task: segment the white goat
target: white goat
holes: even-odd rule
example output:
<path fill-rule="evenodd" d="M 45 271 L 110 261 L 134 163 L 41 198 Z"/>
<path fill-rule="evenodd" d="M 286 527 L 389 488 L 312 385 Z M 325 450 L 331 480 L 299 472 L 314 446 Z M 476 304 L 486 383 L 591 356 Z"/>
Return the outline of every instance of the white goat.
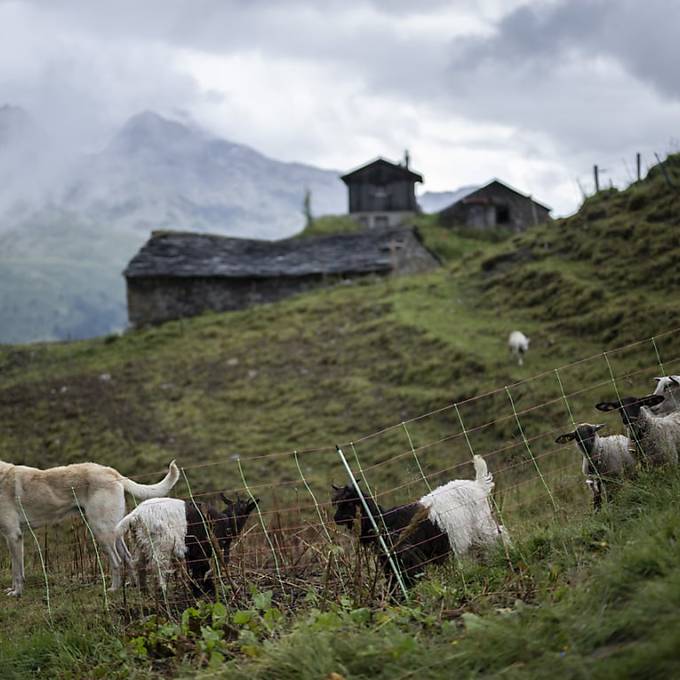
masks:
<path fill-rule="evenodd" d="M 116 528 L 116 535 L 121 539 L 129 528 L 135 535 L 135 546 L 134 561 L 139 586 L 145 588 L 146 582 L 146 568 L 151 564 L 155 565 L 160 587 L 164 591 L 175 560 L 186 561 L 187 570 L 192 579 L 192 589 L 197 596 L 212 590 L 212 584 L 206 580 L 210 569 L 210 558 L 215 555 L 214 545 L 219 545 L 224 563 L 228 563 L 231 544 L 238 536 L 259 499 L 243 500 L 237 497 L 235 502 L 220 494 L 225 506 L 224 513 L 205 503 L 168 498 L 158 498 L 143 502 L 119 522 Z"/>
<path fill-rule="evenodd" d="M 635 443 L 638 453 L 642 460 L 654 466 L 668 463 L 678 465 L 678 455 L 680 451 L 680 411 L 676 411 L 664 416 L 656 416 L 649 410 L 664 401 L 664 395 L 647 395 L 642 397 L 624 397 L 619 400 L 611 402 L 601 402 L 596 405 L 597 409 L 604 412 L 618 410 L 623 422 L 627 429 L 631 440 Z"/>
<path fill-rule="evenodd" d="M 489 498 L 494 487 L 493 475 L 489 472 L 485 461 L 481 456 L 475 455 L 473 461 L 476 475 L 474 480 L 453 480 L 437 488 L 417 501 L 428 510 L 427 516 L 432 522 L 447 534 L 451 548 L 456 555 L 462 555 L 468 551 L 472 545 L 492 545 L 500 539 L 509 544 L 507 530 L 494 519 L 489 502 Z"/>
<path fill-rule="evenodd" d="M 369 514 L 376 518 L 377 526 L 386 528 L 386 544 L 394 546 L 394 556 L 407 586 L 410 585 L 427 564 L 441 562 L 451 553 L 461 556 L 474 545 L 490 545 L 500 540 L 509 545 L 510 541 L 505 528 L 497 523 L 492 514 L 488 498 L 495 484 L 483 458 L 475 454 L 473 461 L 475 470 L 475 480 L 452 480 L 414 502 L 386 509 L 377 504 L 370 494 L 364 492 L 362 502 L 355 484 L 334 488 L 332 502 L 335 509 L 334 522 L 351 530 L 359 516 L 360 520 L 359 540 L 364 545 L 371 546 L 377 551 L 389 583 L 394 587 L 391 565 L 379 541 Z"/>
<path fill-rule="evenodd" d="M 573 440 L 583 457 L 582 470 L 593 496 L 594 507 L 598 509 L 601 505 L 603 485 L 609 497 L 612 492 L 610 482 L 615 479 L 619 479 L 632 473 L 635 467 L 635 460 L 630 450 L 632 446 L 631 440 L 623 435 L 613 435 L 606 437 L 601 437 L 596 433 L 606 425 L 602 424 L 593 425 L 588 423 L 581 423 L 574 431 L 560 435 L 555 439 L 556 443 L 562 444 Z"/>
<path fill-rule="evenodd" d="M 508 346 L 512 356 L 517 358 L 519 367 L 523 365 L 523 355 L 528 352 L 530 340 L 520 331 L 515 330 L 510 333 L 508 340 Z"/>
<path fill-rule="evenodd" d="M 678 410 L 680 410 L 680 375 L 670 375 L 672 376 L 656 377 L 657 384 L 653 395 L 664 395 L 664 401 L 660 404 L 649 409 L 656 415 L 666 415 Z"/>

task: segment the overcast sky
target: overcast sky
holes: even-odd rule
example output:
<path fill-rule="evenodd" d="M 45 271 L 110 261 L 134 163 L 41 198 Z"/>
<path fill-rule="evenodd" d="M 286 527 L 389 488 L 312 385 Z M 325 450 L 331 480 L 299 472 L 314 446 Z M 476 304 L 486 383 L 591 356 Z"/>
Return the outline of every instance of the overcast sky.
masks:
<path fill-rule="evenodd" d="M 580 200 L 576 177 L 590 190 L 592 163 L 599 163 L 617 184 L 625 183 L 632 171 L 636 150 L 650 163 L 654 152 L 678 151 L 680 131 L 680 2 L 674 0 L 311 0 L 30 0 L 0 0 L 0 102 L 21 105 L 75 146 L 96 147 L 129 116 L 145 109 L 194 120 L 229 140 L 247 144 L 272 157 L 346 170 L 378 155 L 397 160 L 408 147 L 414 168 L 425 176 L 425 190 L 448 190 L 498 177 L 554 207 L 557 215 L 574 211 Z"/>

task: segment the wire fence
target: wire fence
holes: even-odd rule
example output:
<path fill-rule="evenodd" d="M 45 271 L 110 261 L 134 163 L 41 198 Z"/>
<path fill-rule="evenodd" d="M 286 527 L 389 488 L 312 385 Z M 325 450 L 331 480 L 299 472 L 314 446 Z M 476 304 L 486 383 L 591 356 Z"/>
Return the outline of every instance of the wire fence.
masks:
<path fill-rule="evenodd" d="M 188 521 L 185 531 L 204 552 L 190 556 L 167 571 L 167 586 L 155 600 L 122 584 L 124 610 L 139 612 L 141 596 L 146 611 L 154 608 L 170 615 L 206 593 L 234 606 L 247 601 L 253 587 L 272 591 L 277 600 L 293 607 L 312 591 L 319 601 L 336 601 L 342 594 L 362 603 L 378 603 L 395 596 L 395 586 L 407 600 L 410 583 L 430 565 L 450 558 L 450 549 L 441 550 L 441 536 L 421 530 L 426 515 L 418 516 L 419 500 L 442 493 L 440 487 L 453 480 L 473 480 L 475 456 L 484 458 L 496 486 L 485 503 L 495 531 L 494 541 L 503 548 L 510 570 L 518 554 L 512 539 L 539 523 L 563 522 L 570 514 L 589 512 L 591 499 L 581 468 L 582 456 L 573 445 L 555 444 L 558 434 L 573 431 L 580 422 L 595 422 L 593 405 L 603 398 L 640 397 L 654 390 L 654 378 L 680 370 L 678 329 L 573 362 L 395 423 L 347 442 L 329 442 L 323 446 L 248 456 L 220 455 L 207 462 L 180 461 L 181 477 L 173 493 L 197 514 L 198 520 Z M 66 528 L 39 529 L 30 522 L 33 499 L 17 496 L 17 505 L 34 540 L 26 558 L 30 588 L 43 588 L 49 623 L 60 583 L 100 584 L 104 609 L 120 611 L 120 598 L 107 592 L 107 586 L 125 560 L 119 545 L 120 565 L 92 519 L 87 488 L 70 488 L 81 521 Z M 453 496 L 439 516 L 439 524 L 466 526 L 480 511 L 479 499 L 463 493 Z M 144 524 L 145 535 L 128 536 L 127 540 L 151 546 L 151 580 L 163 582 L 167 565 L 157 555 L 164 550 L 153 530 Z M 353 521 L 338 525 L 334 519 L 340 507 L 337 488 L 357 496 Z M 250 510 L 242 517 L 233 514 L 241 501 L 250 501 Z M 611 434 L 624 428 L 618 417 L 607 420 Z M 197 584 L 194 572 L 199 566 L 209 579 Z M 216 483 L 206 487 L 203 474 L 208 468 Z M 232 504 L 214 500 L 221 494 L 236 499 Z M 136 481 L 158 479 L 152 474 L 135 476 Z M 4 574 L 10 565 L 7 556 L 0 561 Z M 208 506 L 224 514 L 217 521 Z M 222 531 L 220 521 L 230 525 Z"/>

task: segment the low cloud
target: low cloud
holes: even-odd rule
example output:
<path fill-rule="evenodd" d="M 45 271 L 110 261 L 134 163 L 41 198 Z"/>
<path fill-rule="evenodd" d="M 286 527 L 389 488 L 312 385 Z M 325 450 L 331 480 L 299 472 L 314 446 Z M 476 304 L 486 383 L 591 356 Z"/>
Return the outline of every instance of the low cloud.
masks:
<path fill-rule="evenodd" d="M 55 159 L 77 146 L 96 148 L 129 116 L 145 108 L 167 113 L 183 112 L 236 141 L 249 143 L 266 154 L 344 169 L 380 154 L 397 158 L 407 145 L 431 189 L 451 189 L 499 174 L 564 212 L 576 207 L 578 192 L 574 178 L 588 173 L 594 162 L 610 167 L 614 180 L 625 176 L 623 160 L 636 152 L 666 151 L 680 119 L 680 43 L 674 32 L 680 21 L 680 6 L 672 0 L 593 0 L 587 3 L 558 0 L 389 2 L 326 0 L 322 1 L 152 0 L 89 3 L 85 0 L 0 2 L 0 20 L 6 37 L 0 45 L 0 89 L 7 101 L 26 107 L 62 143 Z"/>

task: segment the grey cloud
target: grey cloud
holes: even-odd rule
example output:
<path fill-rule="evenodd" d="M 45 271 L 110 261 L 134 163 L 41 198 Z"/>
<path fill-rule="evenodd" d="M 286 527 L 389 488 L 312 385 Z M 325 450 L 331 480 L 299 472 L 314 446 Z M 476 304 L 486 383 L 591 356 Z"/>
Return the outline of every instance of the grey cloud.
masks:
<path fill-rule="evenodd" d="M 489 38 L 473 38 L 459 42 L 454 53 L 453 68 L 475 70 L 481 66 L 493 64 L 501 71 L 521 69 L 537 75 L 548 74 L 566 60 L 572 61 L 578 59 L 582 62 L 584 79 L 591 75 L 590 66 L 600 57 L 613 59 L 632 75 L 643 81 L 653 83 L 663 95 L 673 98 L 680 98 L 680 78 L 677 67 L 680 62 L 680 41 L 677 36 L 677 30 L 680 25 L 680 4 L 671 0 L 649 0 L 645 3 L 634 0 L 593 0 L 589 2 L 577 2 L 562 0 L 556 3 L 522 7 L 507 15 L 498 23 L 496 32 Z"/>

